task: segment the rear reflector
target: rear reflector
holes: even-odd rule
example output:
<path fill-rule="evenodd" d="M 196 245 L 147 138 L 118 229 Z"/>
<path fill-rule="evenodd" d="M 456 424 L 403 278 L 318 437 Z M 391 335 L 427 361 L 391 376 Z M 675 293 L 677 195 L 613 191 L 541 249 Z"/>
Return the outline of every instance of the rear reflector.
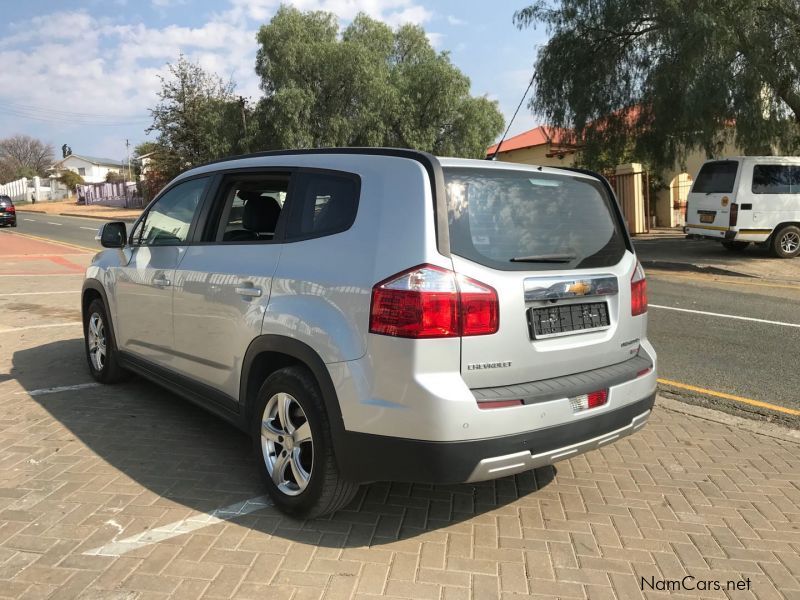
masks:
<path fill-rule="evenodd" d="M 600 390 L 590 393 L 570 398 L 570 404 L 574 412 L 578 412 L 589 409 L 598 407 L 606 404 L 608 399 L 608 390 Z"/>
<path fill-rule="evenodd" d="M 520 400 L 512 400 L 490 401 L 478 401 L 478 407 L 483 410 L 490 409 L 502 408 L 523 405 L 523 400 L 519 399 Z"/>
<path fill-rule="evenodd" d="M 637 378 L 646 375 L 652 371 L 652 367 L 649 367 L 645 369 L 639 371 L 636 376 Z"/>

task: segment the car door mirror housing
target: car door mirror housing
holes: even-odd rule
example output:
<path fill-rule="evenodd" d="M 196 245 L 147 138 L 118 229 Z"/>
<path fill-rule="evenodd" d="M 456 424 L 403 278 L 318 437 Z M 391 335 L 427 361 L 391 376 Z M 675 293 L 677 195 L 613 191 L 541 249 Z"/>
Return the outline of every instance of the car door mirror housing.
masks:
<path fill-rule="evenodd" d="M 106 248 L 122 248 L 125 244 L 127 238 L 126 225 L 124 222 L 111 222 L 103 225 L 98 232 L 97 238 L 101 245 Z"/>

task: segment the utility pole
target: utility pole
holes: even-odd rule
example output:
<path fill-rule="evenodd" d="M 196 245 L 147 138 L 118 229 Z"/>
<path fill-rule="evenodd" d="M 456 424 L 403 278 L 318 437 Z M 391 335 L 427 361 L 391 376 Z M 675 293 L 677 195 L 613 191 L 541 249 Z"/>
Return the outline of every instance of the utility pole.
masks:
<path fill-rule="evenodd" d="M 132 181 L 131 169 L 130 154 L 130 144 L 128 139 L 126 139 L 126 151 L 127 155 L 128 175 L 128 181 Z"/>
<path fill-rule="evenodd" d="M 239 96 L 238 101 L 240 107 L 242 119 L 243 127 L 244 138 L 247 144 L 247 148 L 243 149 L 246 151 L 249 150 L 249 142 L 247 142 L 247 134 L 246 111 L 246 101 L 243 96 Z"/>

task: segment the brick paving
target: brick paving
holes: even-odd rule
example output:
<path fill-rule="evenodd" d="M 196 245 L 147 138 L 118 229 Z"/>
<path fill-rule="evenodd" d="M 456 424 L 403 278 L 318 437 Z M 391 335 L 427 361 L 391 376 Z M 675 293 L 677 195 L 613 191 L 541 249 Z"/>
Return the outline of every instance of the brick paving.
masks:
<path fill-rule="evenodd" d="M 88 383 L 79 325 L 4 334 L 0 347 L 0 597 L 109 599 L 180 598 L 363 598 L 390 597 L 424 599 L 545 598 L 721 598 L 800 599 L 800 445 L 673 411 L 660 402 L 648 426 L 637 435 L 549 468 L 480 485 L 440 486 L 377 483 L 364 487 L 350 507 L 329 518 L 307 522 L 288 519 L 269 506 L 112 556 L 91 554 L 91 550 L 144 534 L 171 529 L 227 506 L 262 495 L 247 439 L 228 425 L 138 378 L 114 387 L 92 387 L 31 395 L 32 390 Z M 750 580 L 750 591 L 641 591 L 642 581 L 679 580 L 688 575 L 700 581 Z M 79 288 L 80 276 L 64 276 L 46 285 L 58 287 Z M 0 311 L 0 329 L 19 327 L 18 315 Z M 22 289 L 19 278 L 0 279 L 0 292 Z M 63 311 L 77 304 L 77 295 L 63 299 Z"/>

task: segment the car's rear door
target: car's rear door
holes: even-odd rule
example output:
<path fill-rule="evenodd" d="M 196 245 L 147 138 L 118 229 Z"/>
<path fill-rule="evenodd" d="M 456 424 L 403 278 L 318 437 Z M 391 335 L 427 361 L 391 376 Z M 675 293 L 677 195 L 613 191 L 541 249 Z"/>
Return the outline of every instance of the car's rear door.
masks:
<path fill-rule="evenodd" d="M 285 219 L 283 208 L 289 189 L 291 174 L 285 169 L 262 169 L 231 172 L 218 177 L 203 232 L 198 232 L 198 242 L 188 247 L 177 271 L 173 306 L 175 338 L 174 369 L 180 374 L 216 390 L 222 402 L 232 405 L 239 398 L 239 378 L 245 353 L 251 341 L 261 333 L 262 320 L 270 297 L 273 278 L 281 252 L 281 228 Z"/>
<path fill-rule="evenodd" d="M 504 386 L 547 379 L 623 362 L 637 352 L 647 317 L 631 315 L 631 279 L 636 269 L 636 259 L 628 246 L 619 215 L 600 180 L 579 173 L 491 168 L 444 168 L 450 215 L 450 242 L 455 272 L 495 289 L 499 300 L 499 328 L 496 334 L 462 337 L 461 372 L 470 388 Z"/>
<path fill-rule="evenodd" d="M 737 188 L 741 161 L 732 159 L 728 160 L 707 161 L 701 168 L 688 195 L 687 226 L 704 235 L 724 237 L 724 232 L 730 228 L 730 218 L 731 204 L 736 203 L 735 192 Z"/>

